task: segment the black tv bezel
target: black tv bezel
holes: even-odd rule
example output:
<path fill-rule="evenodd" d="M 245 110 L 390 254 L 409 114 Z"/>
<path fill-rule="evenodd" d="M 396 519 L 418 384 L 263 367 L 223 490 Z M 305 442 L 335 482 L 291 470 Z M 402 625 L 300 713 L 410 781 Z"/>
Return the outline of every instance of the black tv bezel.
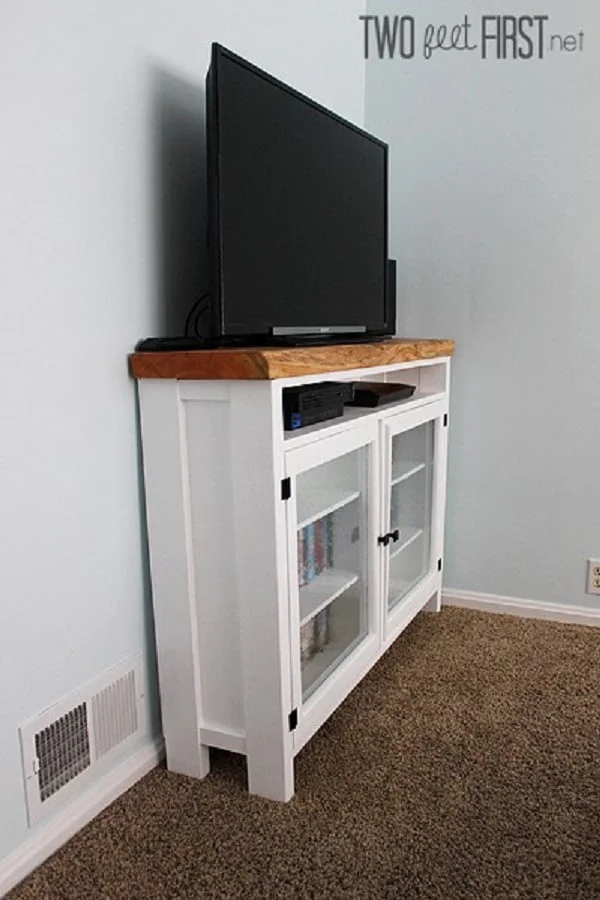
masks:
<path fill-rule="evenodd" d="M 394 335 L 396 326 L 396 309 L 395 296 L 390 292 L 387 274 L 389 231 L 389 200 L 388 196 L 389 180 L 389 144 L 346 119 L 217 42 L 212 42 L 210 63 L 206 78 L 206 138 L 207 160 L 208 244 L 210 274 L 209 315 L 210 340 L 271 344 L 284 343 L 298 344 L 319 342 L 338 343 L 361 340 L 367 342 L 372 339 L 383 338 Z M 384 234 L 382 264 L 384 291 L 384 321 L 380 327 L 368 328 L 363 333 L 337 332 L 322 334 L 298 334 L 285 340 L 267 331 L 254 333 L 226 330 L 224 313 L 223 290 L 222 229 L 219 186 L 221 177 L 219 147 L 219 65 L 222 59 L 229 60 L 307 104 L 340 124 L 379 146 L 384 152 Z M 331 323 L 332 328 L 338 323 Z"/>

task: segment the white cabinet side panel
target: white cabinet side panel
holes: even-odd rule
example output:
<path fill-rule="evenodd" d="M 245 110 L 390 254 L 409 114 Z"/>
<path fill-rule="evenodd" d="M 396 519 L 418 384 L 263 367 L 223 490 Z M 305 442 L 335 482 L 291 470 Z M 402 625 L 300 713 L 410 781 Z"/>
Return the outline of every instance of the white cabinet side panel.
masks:
<path fill-rule="evenodd" d="M 244 725 L 241 668 L 241 654 L 235 566 L 236 550 L 234 527 L 231 457 L 230 408 L 228 398 L 221 400 L 197 399 L 184 402 L 186 427 L 195 593 L 201 681 L 203 727 L 242 732 Z"/>
<path fill-rule="evenodd" d="M 293 749 L 288 717 L 291 710 L 291 689 L 285 505 L 281 497 L 281 480 L 283 476 L 283 459 L 281 433 L 281 395 L 276 386 L 268 382 L 240 382 L 232 386 L 232 431 L 231 435 L 233 486 L 236 508 L 235 523 L 237 578 L 240 611 L 244 706 L 249 787 L 251 792 L 276 800 L 289 800 L 293 793 Z"/>
<path fill-rule="evenodd" d="M 176 381 L 153 379 L 139 382 L 147 522 L 155 620 L 162 718 L 168 766 L 171 770 L 196 777 L 205 777 L 209 768 L 208 750 L 200 746 L 201 705 L 199 687 L 200 675 L 191 545 L 187 466 L 182 405 L 179 400 Z"/>

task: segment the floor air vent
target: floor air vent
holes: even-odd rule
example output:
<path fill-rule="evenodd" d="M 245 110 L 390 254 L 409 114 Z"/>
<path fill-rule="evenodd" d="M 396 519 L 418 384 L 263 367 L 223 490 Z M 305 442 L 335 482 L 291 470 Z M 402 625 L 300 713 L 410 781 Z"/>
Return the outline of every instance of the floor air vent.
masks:
<path fill-rule="evenodd" d="M 107 671 L 104 675 L 48 708 L 19 729 L 20 735 L 29 826 L 67 799 L 69 795 L 95 774 L 97 763 L 117 748 L 123 748 L 126 741 L 139 735 L 145 726 L 146 705 L 144 700 L 141 659 L 139 655 Z"/>
<path fill-rule="evenodd" d="M 136 731 L 138 726 L 136 694 L 135 672 L 131 670 L 120 678 L 92 697 L 92 717 L 95 740 L 96 759 L 100 759 L 107 753 Z"/>
<path fill-rule="evenodd" d="M 82 703 L 34 735 L 40 799 L 43 803 L 57 791 L 90 766 L 91 762 L 89 733 L 88 729 L 86 704 Z"/>

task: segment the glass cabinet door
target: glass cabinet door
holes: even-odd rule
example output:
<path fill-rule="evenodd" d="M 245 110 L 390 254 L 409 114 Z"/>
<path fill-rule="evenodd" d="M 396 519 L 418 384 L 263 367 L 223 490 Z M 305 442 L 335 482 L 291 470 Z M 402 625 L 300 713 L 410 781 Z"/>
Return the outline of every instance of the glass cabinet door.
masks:
<path fill-rule="evenodd" d="M 364 446 L 298 474 L 296 480 L 297 540 L 297 577 L 299 594 L 301 687 L 303 701 L 307 700 L 364 639 L 369 633 L 367 586 L 367 510 L 368 448 Z"/>
<path fill-rule="evenodd" d="M 389 571 L 387 604 L 389 612 L 394 609 L 430 569 L 431 543 L 434 421 L 430 421 L 391 437 L 391 477 L 389 501 Z"/>

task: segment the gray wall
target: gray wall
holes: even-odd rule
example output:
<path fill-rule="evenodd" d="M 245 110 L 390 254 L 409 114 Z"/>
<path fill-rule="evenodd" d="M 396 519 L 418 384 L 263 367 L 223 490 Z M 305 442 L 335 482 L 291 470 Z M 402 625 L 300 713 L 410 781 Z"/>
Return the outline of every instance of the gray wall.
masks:
<path fill-rule="evenodd" d="M 585 558 L 600 555 L 600 118 L 597 111 L 600 94 L 600 9 L 592 0 L 548 0 L 534 12 L 551 16 L 548 33 L 585 32 L 583 51 L 550 53 L 542 60 L 483 60 L 478 52 L 439 52 L 426 61 L 418 44 L 415 59 L 370 59 L 367 65 L 366 124 L 391 143 L 391 252 L 399 262 L 399 334 L 411 336 L 450 336 L 457 339 L 452 401 L 445 585 L 451 588 L 566 604 L 597 606 L 600 600 L 585 595 Z M 468 13 L 473 24 L 471 43 L 477 43 L 480 16 L 498 12 L 471 0 L 462 3 L 437 0 L 399 4 L 386 0 L 370 0 L 368 13 L 414 15 L 419 41 L 427 23 L 458 23 Z M 529 11 L 516 2 L 503 2 L 501 12 L 520 15 Z"/>
<path fill-rule="evenodd" d="M 355 26 L 364 0 L 352 0 L 341 9 L 336 0 L 312 0 L 306 3 L 170 0 L 105 0 L 97 4 L 71 0 L 11 0 L 0 5 L 0 198 L 0 319 L 2 331 L 0 370 L 0 861 L 28 837 L 17 733 L 20 724 L 110 666 L 140 650 L 149 652 L 152 685 L 152 628 L 141 519 L 135 388 L 127 373 L 127 354 L 140 337 L 176 329 L 174 310 L 185 310 L 203 287 L 201 252 L 204 242 L 203 91 L 210 41 L 219 40 L 361 124 L 364 110 L 364 67 Z M 75 801 L 85 809 L 85 795 Z"/>

